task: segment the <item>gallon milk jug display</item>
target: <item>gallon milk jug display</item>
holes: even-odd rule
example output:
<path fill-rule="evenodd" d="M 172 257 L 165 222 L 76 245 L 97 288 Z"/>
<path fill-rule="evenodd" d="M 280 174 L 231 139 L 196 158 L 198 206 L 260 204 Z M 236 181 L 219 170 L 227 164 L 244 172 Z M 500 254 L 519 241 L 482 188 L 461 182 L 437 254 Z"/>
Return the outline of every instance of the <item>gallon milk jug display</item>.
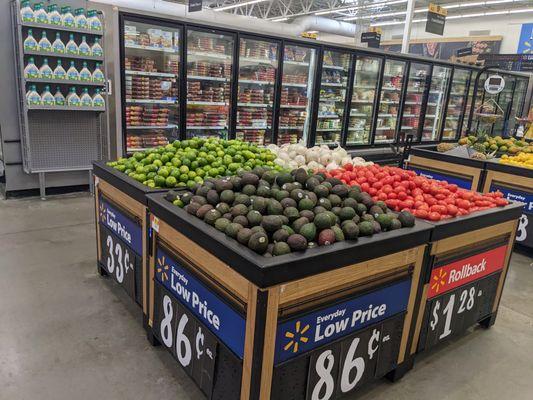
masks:
<path fill-rule="evenodd" d="M 53 95 L 51 94 L 49 86 L 45 86 L 44 90 L 41 96 L 41 100 L 43 105 L 50 106 L 54 106 L 55 104 L 55 99 Z"/>
<path fill-rule="evenodd" d="M 35 20 L 34 12 L 30 5 L 30 1 L 25 0 L 21 2 L 21 11 L 20 9 L 21 18 L 22 22 L 34 22 Z"/>
<path fill-rule="evenodd" d="M 52 79 L 53 77 L 53 72 L 51 68 L 48 63 L 48 59 L 46 57 L 43 61 L 43 63 L 39 71 L 40 73 L 40 77 L 43 79 Z"/>
<path fill-rule="evenodd" d="M 83 88 L 82 93 L 82 95 L 80 99 L 81 106 L 86 107 L 92 107 L 93 105 L 93 101 L 91 96 L 89 95 L 88 88 Z"/>
<path fill-rule="evenodd" d="M 76 69 L 74 61 L 71 61 L 70 66 L 70 67 L 67 71 L 67 79 L 70 80 L 76 80 L 74 81 L 80 80 L 80 75 L 78 70 Z"/>
<path fill-rule="evenodd" d="M 52 44 L 52 50 L 54 53 L 63 54 L 65 53 L 66 49 L 65 45 L 61 39 L 59 31 L 57 34 L 56 32 L 56 38 L 54 42 Z"/>
<path fill-rule="evenodd" d="M 89 56 L 91 55 L 91 49 L 86 40 L 86 36 L 82 36 L 82 40 L 78 47 L 78 51 L 80 55 Z"/>
<path fill-rule="evenodd" d="M 93 98 L 93 106 L 96 107 L 105 107 L 105 101 L 103 97 L 100 93 L 100 89 L 96 89 L 95 94 Z"/>
<path fill-rule="evenodd" d="M 66 6 L 61 8 L 62 14 L 61 16 L 62 20 L 62 25 L 66 27 L 75 27 L 75 21 L 74 16 L 71 11 L 71 7 L 70 6 Z"/>
<path fill-rule="evenodd" d="M 68 95 L 66 99 L 67 103 L 68 106 L 79 107 L 80 105 L 80 99 L 78 95 L 76 93 L 76 89 L 75 87 L 71 87 Z"/>
<path fill-rule="evenodd" d="M 39 70 L 35 64 L 33 56 L 28 59 L 28 63 L 26 66 L 24 70 L 24 77 L 27 79 L 32 79 L 39 78 L 40 74 Z"/>
<path fill-rule="evenodd" d="M 53 4 L 48 6 L 47 10 L 48 12 L 48 16 L 50 24 L 58 26 L 62 25 L 62 19 L 61 15 L 58 10 L 58 6 L 55 4 Z"/>
<path fill-rule="evenodd" d="M 103 73 L 100 68 L 100 64 L 96 63 L 96 65 L 95 69 L 92 74 L 92 78 L 93 82 L 104 82 L 105 80 L 104 74 Z"/>
<path fill-rule="evenodd" d="M 29 90 L 27 93 L 27 99 L 28 105 L 41 105 L 41 96 L 37 93 L 35 85 L 31 85 Z"/>
<path fill-rule="evenodd" d="M 49 21 L 48 14 L 44 8 L 43 3 L 36 3 L 34 6 L 34 14 L 35 22 L 43 24 L 49 24 Z"/>
<path fill-rule="evenodd" d="M 93 45 L 91 48 L 91 52 L 93 56 L 98 57 L 102 57 L 103 55 L 103 49 L 101 46 L 98 38 L 95 38 L 95 40 Z"/>
<path fill-rule="evenodd" d="M 53 72 L 53 78 L 57 80 L 63 80 L 67 79 L 67 74 L 65 70 L 62 66 L 62 62 L 61 60 L 57 60 L 57 65 Z"/>
<path fill-rule="evenodd" d="M 30 28 L 28 31 L 28 35 L 24 41 L 23 46 L 25 51 L 37 51 L 39 47 L 38 43 L 34 37 L 33 36 L 33 32 Z"/>
<path fill-rule="evenodd" d="M 80 81 L 87 82 L 93 81 L 92 80 L 92 75 L 87 66 L 87 62 L 83 62 L 83 66 L 79 73 Z"/>
<path fill-rule="evenodd" d="M 39 48 L 39 51 L 46 52 L 51 52 L 52 50 L 52 46 L 50 42 L 47 37 L 46 31 L 44 31 L 43 30 L 41 39 L 38 44 Z"/>
<path fill-rule="evenodd" d="M 85 17 L 85 12 L 83 8 L 79 8 L 75 10 L 75 26 L 80 29 L 88 29 L 88 23 L 86 15 Z"/>
<path fill-rule="evenodd" d="M 74 35 L 72 34 L 69 35 L 69 40 L 66 45 L 66 53 L 69 54 L 73 54 L 77 55 L 79 52 L 78 46 L 74 40 Z"/>
<path fill-rule="evenodd" d="M 66 100 L 59 87 L 57 87 L 56 90 L 56 92 L 54 96 L 55 104 L 57 106 L 62 106 L 66 105 Z"/>

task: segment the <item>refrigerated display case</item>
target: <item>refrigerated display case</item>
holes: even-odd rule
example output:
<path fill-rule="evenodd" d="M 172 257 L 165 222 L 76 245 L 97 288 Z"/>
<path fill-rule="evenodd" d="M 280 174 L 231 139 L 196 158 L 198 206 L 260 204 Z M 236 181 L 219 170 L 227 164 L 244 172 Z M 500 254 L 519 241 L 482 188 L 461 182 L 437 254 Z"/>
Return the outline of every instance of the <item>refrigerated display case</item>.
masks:
<path fill-rule="evenodd" d="M 314 48 L 290 44 L 284 46 L 282 85 L 281 87 L 277 142 L 280 145 L 288 143 L 295 143 L 301 140 L 306 144 L 309 136 L 313 98 L 314 78 L 317 61 L 317 50 Z"/>
<path fill-rule="evenodd" d="M 346 97 L 348 86 L 348 78 L 351 55 L 347 52 L 342 52 L 329 50 L 325 50 L 323 56 L 322 73 L 320 85 L 320 89 L 315 141 L 316 145 L 341 143 L 346 103 Z"/>
<path fill-rule="evenodd" d="M 277 71 L 279 67 L 279 43 L 241 37 L 239 47 L 239 68 L 236 125 L 236 138 L 259 145 L 269 144 L 272 140 L 272 124 L 274 101 L 274 95 Z"/>
<path fill-rule="evenodd" d="M 508 131 L 511 136 L 514 136 L 516 128 L 518 126 L 516 118 L 521 116 L 524 111 L 525 101 L 527 94 L 528 86 L 529 82 L 528 78 L 521 77 L 517 77 L 516 80 L 515 88 L 513 97 L 513 101 L 509 118 L 509 129 Z"/>
<path fill-rule="evenodd" d="M 472 128 L 470 117 L 471 111 L 473 104 L 473 95 L 475 83 L 475 72 L 471 73 L 467 99 L 463 116 L 461 123 L 462 124 L 460 128 L 461 132 L 461 137 L 469 135 Z"/>
<path fill-rule="evenodd" d="M 505 82 L 505 86 L 503 90 L 498 95 L 496 100 L 504 114 L 504 118 L 502 118 L 495 122 L 492 126 L 490 133 L 493 136 L 502 136 L 506 137 L 509 136 L 509 125 L 510 121 L 509 117 L 511 114 L 512 102 L 514 94 L 515 86 L 515 78 L 510 75 L 504 75 Z"/>
<path fill-rule="evenodd" d="M 423 117 L 424 103 L 427 98 L 427 89 L 430 84 L 431 65 L 423 63 L 410 62 L 409 72 L 402 116 L 400 131 L 406 135 L 413 134 L 413 141 L 419 141 L 421 128 L 423 121 Z M 429 107 L 429 103 L 426 105 Z"/>
<path fill-rule="evenodd" d="M 454 68 L 453 75 L 446 112 L 445 122 L 442 136 L 442 140 L 448 140 L 452 141 L 456 139 L 460 131 L 462 121 L 465 110 L 466 101 L 468 96 L 469 83 L 471 74 L 470 70 L 459 68 Z"/>
<path fill-rule="evenodd" d="M 427 103 L 424 115 L 424 122 L 423 124 L 421 142 L 438 141 L 440 137 L 440 133 L 443 126 L 444 118 L 444 111 L 447 95 L 447 90 L 449 86 L 452 69 L 449 67 L 434 65 L 432 71 L 430 89 L 427 98 Z"/>
<path fill-rule="evenodd" d="M 380 72 L 383 61 L 381 57 L 363 56 L 358 56 L 356 59 L 353 83 L 351 104 L 348 124 L 346 146 L 363 145 L 369 145 L 371 141 L 374 111 L 376 107 L 376 102 L 379 83 Z M 400 94 L 401 88 L 388 85 L 383 87 L 383 91 Z"/>
<path fill-rule="evenodd" d="M 230 119 L 230 105 L 233 59 L 234 35 L 232 34 L 192 29 L 187 29 L 187 53 L 186 57 L 187 63 L 187 76 L 186 137 L 213 137 L 228 138 Z"/>
<path fill-rule="evenodd" d="M 125 101 L 124 110 L 125 136 L 125 144 L 126 152 L 130 153 L 166 144 L 179 137 L 179 89 L 181 30 L 170 26 L 143 22 L 133 19 L 124 19 L 123 58 L 124 83 L 123 92 Z"/>
<path fill-rule="evenodd" d="M 383 77 L 383 81 L 381 89 L 379 108 L 374 135 L 374 144 L 381 144 L 394 143 L 396 139 L 396 133 L 403 86 L 405 82 L 405 72 L 407 63 L 404 61 L 390 59 L 386 59 L 384 64 Z"/>

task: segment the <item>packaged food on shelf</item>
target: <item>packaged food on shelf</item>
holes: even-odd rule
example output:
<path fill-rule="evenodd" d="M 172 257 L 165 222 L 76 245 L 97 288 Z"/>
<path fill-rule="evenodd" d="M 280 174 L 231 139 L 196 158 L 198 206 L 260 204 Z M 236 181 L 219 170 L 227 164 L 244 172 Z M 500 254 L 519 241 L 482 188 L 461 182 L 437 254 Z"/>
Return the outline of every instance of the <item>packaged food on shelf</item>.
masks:
<path fill-rule="evenodd" d="M 61 8 L 61 22 L 63 26 L 68 27 L 70 28 L 75 27 L 75 18 L 71 11 L 71 7 L 69 6 L 65 6 Z"/>
<path fill-rule="evenodd" d="M 62 25 L 62 17 L 60 13 L 59 14 L 58 6 L 55 4 L 50 4 L 47 9 L 50 24 L 58 26 Z"/>
<path fill-rule="evenodd" d="M 34 4 L 34 14 L 35 22 L 42 24 L 49 24 L 49 19 L 48 14 L 44 7 L 43 3 L 39 2 Z"/>
<path fill-rule="evenodd" d="M 38 43 L 38 50 L 44 52 L 52 52 L 52 45 L 50 41 L 48 40 L 46 31 L 42 31 L 41 38 L 39 42 Z"/>
<path fill-rule="evenodd" d="M 34 11 L 31 6 L 29 0 L 25 0 L 21 1 L 20 9 L 20 13 L 22 22 L 35 22 L 35 16 Z"/>

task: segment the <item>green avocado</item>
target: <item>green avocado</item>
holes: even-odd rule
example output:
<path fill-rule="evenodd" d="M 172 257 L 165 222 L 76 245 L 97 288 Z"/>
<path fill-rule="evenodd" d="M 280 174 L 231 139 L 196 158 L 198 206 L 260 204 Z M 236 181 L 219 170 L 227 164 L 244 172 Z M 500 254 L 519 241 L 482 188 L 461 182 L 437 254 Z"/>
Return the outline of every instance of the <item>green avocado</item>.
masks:
<path fill-rule="evenodd" d="M 406 211 L 401 211 L 399 215 L 398 214 L 398 219 L 403 227 L 413 227 L 415 224 L 415 218 L 410 212 Z"/>
<path fill-rule="evenodd" d="M 306 250 L 308 241 L 307 240 L 303 235 L 297 234 L 293 234 L 288 237 L 287 242 L 290 248 L 294 251 L 302 251 Z"/>
<path fill-rule="evenodd" d="M 309 221 L 308 219 L 304 217 L 301 217 L 297 219 L 292 223 L 292 227 L 296 233 L 300 233 L 300 229 L 306 224 L 310 222 Z"/>
<path fill-rule="evenodd" d="M 343 207 L 340 212 L 339 216 L 341 220 L 350 220 L 354 218 L 357 215 L 355 210 L 353 208 L 349 207 Z"/>
<path fill-rule="evenodd" d="M 281 228 L 282 224 L 282 222 L 281 218 L 277 215 L 267 215 L 269 216 L 264 216 L 260 225 L 264 228 L 266 232 L 270 232 L 272 233 L 276 231 Z"/>
<path fill-rule="evenodd" d="M 218 210 L 214 209 L 210 209 L 204 216 L 204 221 L 210 225 L 214 225 L 217 220 L 221 217 L 221 213 Z"/>
<path fill-rule="evenodd" d="M 258 211 L 254 210 L 250 210 L 246 215 L 246 217 L 248 221 L 250 226 L 255 226 L 260 225 L 263 217 L 262 216 Z"/>
<path fill-rule="evenodd" d="M 305 210 L 312 210 L 314 206 L 314 204 L 312 200 L 307 198 L 304 198 L 300 200 L 298 204 L 298 207 L 300 211 Z"/>
<path fill-rule="evenodd" d="M 332 219 L 328 212 L 324 212 L 326 213 L 322 213 L 315 215 L 314 221 L 314 225 L 320 230 L 326 229 L 330 228 L 333 224 L 333 223 Z"/>
<path fill-rule="evenodd" d="M 358 224 L 359 232 L 360 236 L 371 236 L 374 232 L 374 230 L 373 223 L 368 221 L 363 221 Z"/>
<path fill-rule="evenodd" d="M 225 190 L 220 193 L 220 201 L 229 204 L 233 204 L 233 203 L 235 199 L 235 195 L 233 191 L 228 189 L 229 190 Z"/>
<path fill-rule="evenodd" d="M 229 237 L 236 238 L 238 233 L 242 228 L 243 230 L 243 226 L 237 223 L 233 223 L 233 222 L 226 226 L 225 232 Z"/>
<path fill-rule="evenodd" d="M 248 243 L 248 247 L 252 250 L 259 254 L 264 254 L 268 247 L 269 242 L 268 240 L 268 236 L 263 232 L 255 232 L 257 233 L 253 233 L 249 239 Z"/>
<path fill-rule="evenodd" d="M 279 242 L 275 243 L 272 251 L 272 255 L 275 256 L 279 256 L 291 253 L 291 249 L 287 243 L 283 242 Z"/>
<path fill-rule="evenodd" d="M 220 218 L 215 221 L 215 225 L 214 225 L 216 229 L 222 232 L 224 232 L 226 228 L 231 222 L 231 221 L 225 218 Z"/>
<path fill-rule="evenodd" d="M 299 233 L 308 241 L 312 241 L 315 239 L 317 230 L 315 224 L 313 223 L 306 223 L 300 228 Z"/>
<path fill-rule="evenodd" d="M 343 223 L 342 229 L 345 237 L 348 240 L 352 240 L 356 239 L 359 235 L 359 228 L 357 224 L 355 222 L 351 221 L 344 221 L 347 223 Z"/>
<path fill-rule="evenodd" d="M 242 244 L 247 245 L 253 233 L 251 229 L 247 228 L 244 228 L 240 230 L 237 235 L 237 241 Z"/>
<path fill-rule="evenodd" d="M 281 215 L 283 212 L 283 206 L 277 200 L 273 199 L 269 199 L 268 202 L 267 209 L 267 213 L 270 215 Z"/>

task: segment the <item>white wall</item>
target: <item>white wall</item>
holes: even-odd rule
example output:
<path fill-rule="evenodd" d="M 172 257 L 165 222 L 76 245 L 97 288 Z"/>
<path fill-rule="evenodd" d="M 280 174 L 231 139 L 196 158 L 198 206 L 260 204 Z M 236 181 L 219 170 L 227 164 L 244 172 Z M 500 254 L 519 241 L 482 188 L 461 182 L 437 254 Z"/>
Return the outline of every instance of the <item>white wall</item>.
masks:
<path fill-rule="evenodd" d="M 467 37 L 471 31 L 487 30 L 491 32 L 488 35 L 494 36 L 499 35 L 503 36 L 500 53 L 516 53 L 520 35 L 521 25 L 524 23 L 533 23 L 533 12 L 519 15 L 505 15 L 458 19 L 456 20 L 447 20 L 446 22 L 443 36 L 431 34 L 425 32 L 425 22 L 413 24 L 411 36 L 411 39 L 431 38 L 432 39 L 444 38 Z M 384 26 L 382 40 L 390 40 L 393 35 L 398 35 L 403 34 L 403 25 L 397 25 L 393 26 Z"/>

